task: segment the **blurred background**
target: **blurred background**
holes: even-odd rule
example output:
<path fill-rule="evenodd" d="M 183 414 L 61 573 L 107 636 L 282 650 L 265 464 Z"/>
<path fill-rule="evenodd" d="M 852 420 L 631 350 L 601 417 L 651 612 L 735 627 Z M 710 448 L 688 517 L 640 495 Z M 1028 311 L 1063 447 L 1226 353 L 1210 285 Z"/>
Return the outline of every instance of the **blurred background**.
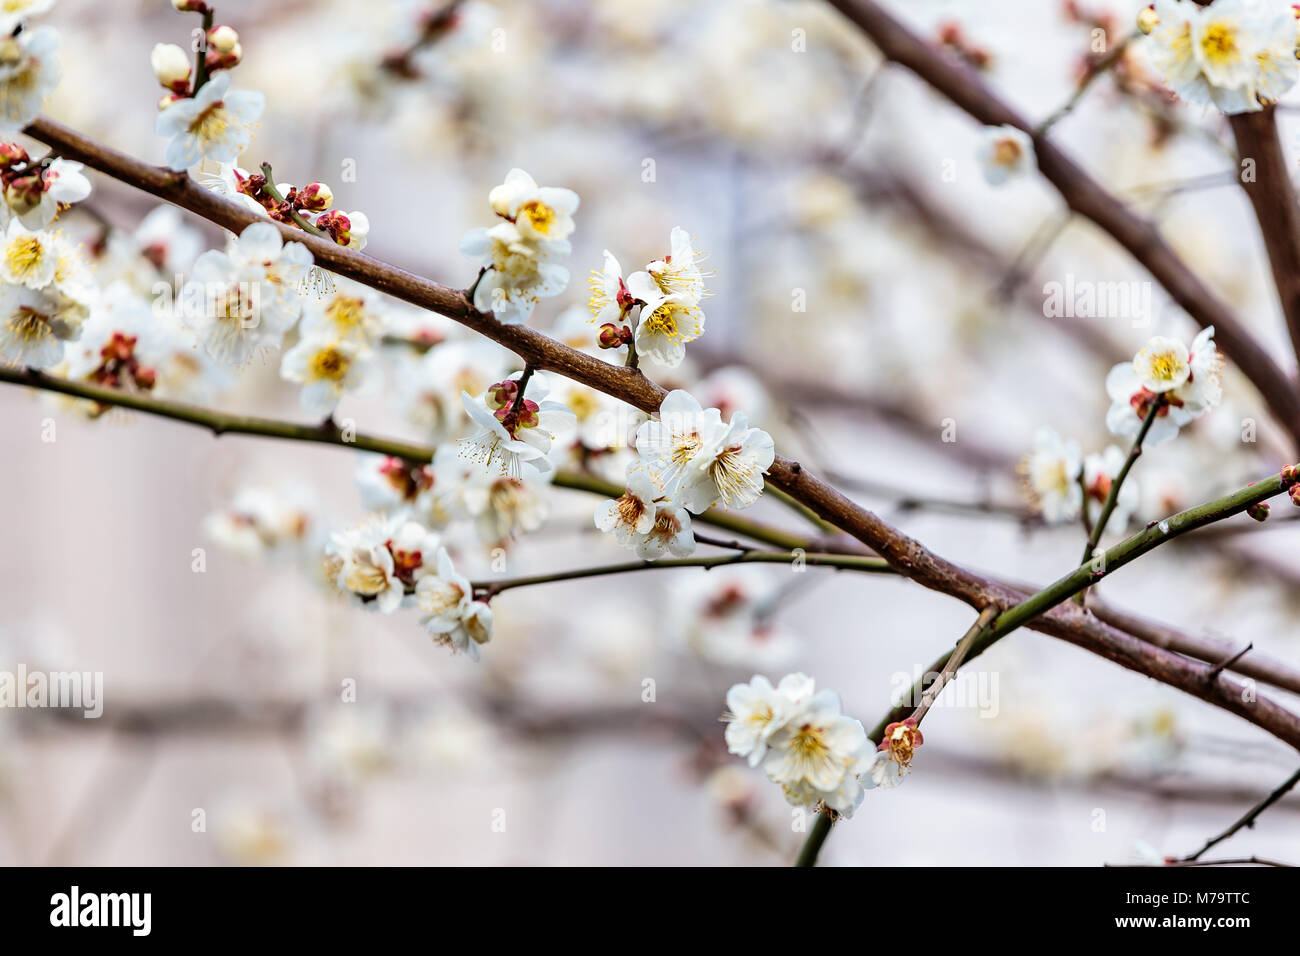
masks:
<path fill-rule="evenodd" d="M 719 718 L 732 683 L 801 670 L 842 695 L 845 711 L 871 728 L 899 690 L 970 624 L 962 604 L 889 577 L 770 567 L 666 571 L 515 590 L 495 599 L 496 633 L 477 664 L 432 645 L 410 612 L 384 617 L 349 606 L 321 584 L 323 540 L 365 516 L 354 451 L 226 435 L 119 410 L 92 418 L 76 403 L 0 388 L 4 548 L 0 550 L 0 667 L 103 672 L 104 717 L 0 709 L 0 862 L 7 864 L 789 864 L 803 839 L 778 787 L 725 751 Z M 770 0 L 473 0 L 432 21 L 441 3 L 222 2 L 216 20 L 238 29 L 245 54 L 231 85 L 265 92 L 268 106 L 242 166 L 271 162 L 279 179 L 329 182 L 341 209 L 364 211 L 372 224 L 366 253 L 454 286 L 470 285 L 476 268 L 456 251 L 462 233 L 492 220 L 486 196 L 512 166 L 580 193 L 569 290 L 541 304 L 530 323 L 583 339 L 587 275 L 608 248 L 631 270 L 664 254 L 671 227 L 684 226 L 708 255 L 707 329 L 680 368 L 647 372 L 772 431 L 779 447 L 947 558 L 1013 580 L 1046 583 L 1074 564 L 1082 528 L 1045 526 L 1022 491 L 1018 465 L 1043 424 L 1097 452 L 1107 446 L 1105 373 L 1156 333 L 1191 339 L 1196 328 L 1126 255 L 1031 175 L 994 190 L 981 175 L 978 126 L 876 52 L 825 3 Z M 1024 630 L 998 645 L 941 698 L 906 786 L 872 794 L 826 845 L 827 864 L 1103 865 L 1191 853 L 1295 770 L 1296 755 L 1255 727 L 1051 638 Z M 1056 128 L 1056 136 L 1099 180 L 1156 219 L 1179 252 L 1286 364 L 1286 333 L 1222 118 L 1170 101 L 1137 43 Z M 1105 583 L 1109 603 L 1295 662 L 1299 658 L 1296 535 L 1280 505 L 1264 527 L 1240 516 L 1222 533 L 1191 535 Z M 907 1 L 887 6 L 973 63 L 1026 115 L 1045 118 L 1072 95 L 1100 28 L 1113 41 L 1130 33 L 1139 2 Z M 158 2 L 60 2 L 44 20 L 60 29 L 64 77 L 44 114 L 149 162 L 162 161 L 149 52 L 156 42 L 186 43 L 197 18 Z M 1277 469 L 1290 453 L 1258 396 L 1229 363 L 1223 405 L 1138 463 L 1139 522 L 1163 516 Z M 389 301 L 384 310 L 396 340 L 385 352 L 385 389 L 339 409 L 365 432 L 433 443 L 456 437 L 429 363 L 519 366 L 440 319 Z M 472 527 L 447 531 L 470 575 L 525 574 L 627 559 L 591 526 L 592 496 L 546 488 L 544 523 L 507 543 Z M 93 211 L 59 219 L 114 275 L 155 201 L 94 173 Z M 1154 303 L 1147 316 L 1044 317 L 1045 283 L 1141 282 Z M 210 385 L 215 408 L 306 421 L 275 357 Z M 1227 845 L 1231 855 L 1300 859 L 1299 794 Z M 199 249 L 220 247 L 221 231 L 186 214 L 173 229 Z M 800 518 L 765 498 L 752 516 L 804 532 Z M 608 477 L 610 466 L 588 448 L 573 460 Z M 1296 152 L 1295 123 L 1283 112 L 1285 144 Z"/>

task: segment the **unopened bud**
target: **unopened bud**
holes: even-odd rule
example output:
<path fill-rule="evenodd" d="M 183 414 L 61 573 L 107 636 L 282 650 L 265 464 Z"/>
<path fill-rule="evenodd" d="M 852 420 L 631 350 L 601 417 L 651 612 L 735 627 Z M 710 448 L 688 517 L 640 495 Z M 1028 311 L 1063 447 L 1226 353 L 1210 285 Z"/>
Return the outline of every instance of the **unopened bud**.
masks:
<path fill-rule="evenodd" d="M 331 189 L 327 184 L 320 182 L 312 182 L 298 192 L 298 200 L 303 209 L 314 212 L 321 212 L 331 207 L 334 197 Z"/>
<path fill-rule="evenodd" d="M 238 33 L 231 27 L 227 25 L 217 25 L 208 31 L 207 35 L 210 46 L 222 53 L 230 53 L 239 45 L 240 39 Z"/>
<path fill-rule="evenodd" d="M 485 396 L 485 402 L 489 408 L 496 410 L 505 408 L 513 404 L 518 391 L 518 382 L 514 380 L 506 380 L 488 387 Z"/>
<path fill-rule="evenodd" d="M 1300 470 L 1298 470 L 1296 465 L 1288 464 L 1281 469 L 1280 475 L 1280 479 L 1284 484 L 1291 485 L 1295 483 L 1300 476 Z"/>
<path fill-rule="evenodd" d="M 1140 11 L 1137 18 L 1137 26 L 1140 32 L 1146 35 L 1151 34 L 1155 27 L 1159 25 L 1159 18 L 1153 5 L 1149 5 Z"/>
<path fill-rule="evenodd" d="M 184 12 L 206 13 L 208 10 L 207 4 L 202 0 L 172 0 L 173 6 L 177 11 Z"/>
<path fill-rule="evenodd" d="M 626 326 L 619 326 L 612 323 L 606 323 L 601 326 L 598 337 L 598 342 L 601 348 L 606 349 L 620 348 L 628 343 L 632 337 L 630 328 Z"/>
<path fill-rule="evenodd" d="M 191 68 L 189 60 L 184 51 L 177 45 L 159 43 L 154 46 L 150 59 L 151 65 L 158 80 L 163 87 L 176 93 L 187 92 Z"/>
<path fill-rule="evenodd" d="M 238 65 L 242 59 L 242 46 L 236 42 L 229 51 L 224 52 L 210 46 L 205 56 L 205 64 L 211 70 L 217 70 L 230 69 Z"/>
<path fill-rule="evenodd" d="M 8 169 L 17 164 L 30 162 L 30 158 L 26 150 L 16 143 L 0 142 L 0 169 Z"/>
<path fill-rule="evenodd" d="M 11 181 L 4 191 L 4 198 L 6 203 L 13 212 L 21 215 L 37 207 L 40 203 L 44 188 L 43 179 L 39 173 L 35 173 L 18 177 Z"/>
<path fill-rule="evenodd" d="M 1300 507 L 1300 484 L 1295 484 L 1290 487 L 1289 491 L 1289 495 L 1293 504 Z"/>
<path fill-rule="evenodd" d="M 1270 505 L 1266 502 L 1259 502 L 1247 508 L 1246 513 L 1253 519 L 1259 522 L 1264 522 L 1268 517 L 1270 513 Z"/>

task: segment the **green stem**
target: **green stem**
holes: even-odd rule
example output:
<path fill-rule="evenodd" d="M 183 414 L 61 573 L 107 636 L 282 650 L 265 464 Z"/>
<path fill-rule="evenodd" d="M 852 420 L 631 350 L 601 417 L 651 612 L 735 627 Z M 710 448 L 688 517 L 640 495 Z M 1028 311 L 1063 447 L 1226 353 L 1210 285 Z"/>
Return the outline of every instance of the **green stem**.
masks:
<path fill-rule="evenodd" d="M 827 813 L 821 812 L 818 816 L 813 828 L 805 842 L 794 865 L 801 868 L 805 867 L 810 868 L 815 866 L 820 850 L 831 830 L 833 821 Z"/>
<path fill-rule="evenodd" d="M 196 52 L 195 79 L 192 89 L 192 95 L 197 95 L 198 91 L 206 84 L 210 76 L 206 61 L 208 34 L 214 23 L 214 12 L 211 8 L 202 13 L 202 21 L 203 37 Z"/>
<path fill-rule="evenodd" d="M 1142 451 L 1142 445 L 1161 410 L 1165 408 L 1165 399 L 1161 396 L 1154 401 L 1131 446 L 1128 456 L 1112 483 L 1079 562 L 1084 565 L 1090 561 L 1102 537 L 1109 519 L 1117 504 L 1121 487 Z M 1082 506 L 1086 510 L 1087 504 L 1085 488 L 1085 499 Z"/>
<path fill-rule="evenodd" d="M 296 225 L 304 231 L 321 238 L 332 240 L 328 233 L 318 228 L 307 220 L 297 211 L 290 207 L 288 211 L 291 218 Z M 266 181 L 264 191 L 278 202 L 285 202 L 284 196 L 279 192 L 275 184 L 271 165 L 263 162 L 261 169 Z"/>

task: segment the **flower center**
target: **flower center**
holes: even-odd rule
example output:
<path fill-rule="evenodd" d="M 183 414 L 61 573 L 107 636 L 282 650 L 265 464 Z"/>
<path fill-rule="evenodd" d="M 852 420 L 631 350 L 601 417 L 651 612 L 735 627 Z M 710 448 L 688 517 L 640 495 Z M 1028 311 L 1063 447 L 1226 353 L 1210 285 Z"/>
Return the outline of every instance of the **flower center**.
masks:
<path fill-rule="evenodd" d="M 350 364 L 350 359 L 334 347 L 329 347 L 315 354 L 312 358 L 310 368 L 310 373 L 313 380 L 319 380 L 340 381 L 346 374 Z"/>
<path fill-rule="evenodd" d="M 1207 60 L 1217 64 L 1221 64 L 1237 58 L 1238 52 L 1238 46 L 1235 32 L 1227 23 L 1217 22 L 1208 26 L 1203 34 L 1201 42 L 1201 49 Z"/>
<path fill-rule="evenodd" d="M 543 235 L 547 235 L 555 224 L 558 218 L 557 214 L 553 208 L 537 200 L 532 200 L 520 206 L 518 216 L 527 220 L 535 231 Z"/>
<path fill-rule="evenodd" d="M 6 252 L 6 263 L 12 272 L 22 275 L 35 270 L 41 263 L 44 257 L 44 249 L 39 239 L 33 235 L 25 235 L 17 238 L 10 244 Z"/>
<path fill-rule="evenodd" d="M 206 146 L 222 142 L 226 137 L 230 128 L 229 115 L 225 109 L 223 101 L 218 101 L 210 105 L 197 115 L 190 125 L 188 132 Z"/>
<path fill-rule="evenodd" d="M 762 483 L 750 461 L 743 453 L 740 446 L 732 446 L 722 451 L 710 466 L 710 476 L 717 487 L 723 504 L 729 506 L 734 497 L 751 498 L 755 497 L 762 492 Z"/>

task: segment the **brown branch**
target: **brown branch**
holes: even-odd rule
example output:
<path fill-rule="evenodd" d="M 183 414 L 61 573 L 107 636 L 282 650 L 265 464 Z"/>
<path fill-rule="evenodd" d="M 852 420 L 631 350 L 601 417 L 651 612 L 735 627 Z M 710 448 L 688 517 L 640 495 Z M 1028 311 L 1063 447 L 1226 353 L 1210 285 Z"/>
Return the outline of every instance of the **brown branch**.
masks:
<path fill-rule="evenodd" d="M 1197 851 L 1185 857 L 1179 862 L 1188 863 L 1199 860 L 1201 856 L 1216 845 L 1231 837 L 1243 829 L 1253 828 L 1256 819 L 1265 811 L 1284 796 L 1300 782 L 1300 770 L 1298 770 L 1225 830 L 1209 840 Z"/>
<path fill-rule="evenodd" d="M 1179 305 L 1202 327 L 1215 326 L 1217 343 L 1263 395 L 1271 410 L 1300 446 L 1300 393 L 1292 379 L 1272 358 L 1246 328 L 1234 311 L 1187 267 L 1150 222 L 1137 215 L 1046 138 L 1035 138 L 1035 151 L 1039 169 L 1073 211 L 1097 224 L 1145 267 Z M 1035 127 L 988 88 L 978 73 L 918 36 L 872 0 L 828 0 L 871 39 L 886 58 L 910 70 L 977 121 L 989 126 L 1012 125 L 1032 135 Z"/>
<path fill-rule="evenodd" d="M 1270 106 L 1263 111 L 1239 114 L 1229 117 L 1240 160 L 1252 160 L 1255 168 L 1253 181 L 1242 180 L 1242 186 L 1254 210 L 1267 252 L 1274 281 L 1295 353 L 1300 360 L 1300 207 L 1290 173 L 1289 164 L 1280 141 L 1274 109 Z"/>

